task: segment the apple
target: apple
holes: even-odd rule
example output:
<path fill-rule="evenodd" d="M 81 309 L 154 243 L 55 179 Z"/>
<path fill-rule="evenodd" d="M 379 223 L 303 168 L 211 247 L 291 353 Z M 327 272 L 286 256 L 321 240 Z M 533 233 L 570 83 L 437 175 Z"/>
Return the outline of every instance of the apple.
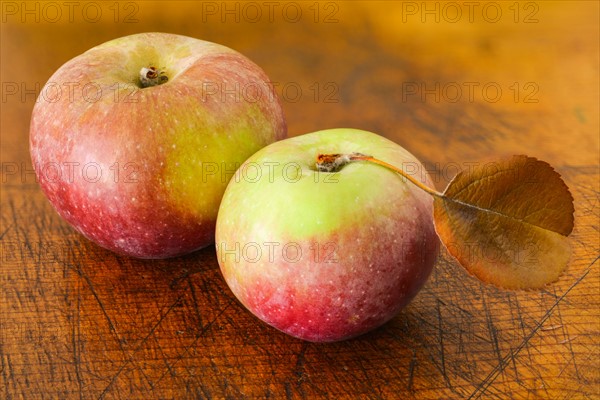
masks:
<path fill-rule="evenodd" d="M 216 230 L 216 247 L 218 260 L 223 276 L 234 294 L 246 308 L 266 323 L 288 334 L 308 341 L 323 342 L 343 340 L 360 335 L 381 325 L 396 315 L 416 294 L 430 275 L 439 250 L 439 241 L 433 226 L 431 196 L 397 174 L 381 166 L 363 162 L 350 163 L 336 172 L 318 172 L 315 163 L 317 154 L 363 153 L 419 174 L 413 176 L 430 187 L 432 183 L 421 163 L 401 146 L 377 134 L 353 129 L 331 129 L 282 140 L 263 148 L 243 163 L 229 183 L 220 205 Z"/>
<path fill-rule="evenodd" d="M 246 57 L 224 46 L 179 35 L 160 33 L 141 33 L 112 40 L 91 49 L 69 61 L 56 71 L 42 90 L 32 113 L 30 132 L 30 148 L 33 165 L 43 191 L 58 213 L 78 231 L 101 246 L 119 253 L 140 258 L 163 258 L 185 254 L 213 243 L 217 212 L 221 198 L 229 180 L 242 162 L 262 147 L 286 136 L 286 125 L 280 103 L 264 72 Z"/>

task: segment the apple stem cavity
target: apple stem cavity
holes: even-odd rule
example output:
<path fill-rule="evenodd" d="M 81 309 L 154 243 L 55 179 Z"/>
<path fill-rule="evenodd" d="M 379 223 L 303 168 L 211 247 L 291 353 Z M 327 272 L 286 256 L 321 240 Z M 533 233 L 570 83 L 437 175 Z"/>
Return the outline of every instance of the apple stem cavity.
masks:
<path fill-rule="evenodd" d="M 351 162 L 364 161 L 379 165 L 389 169 L 399 174 L 424 191 L 433 196 L 443 197 L 443 194 L 425 185 L 402 170 L 388 163 L 368 155 L 360 153 L 352 153 L 348 154 L 317 154 L 316 167 L 319 172 L 338 172 L 342 167 Z"/>
<path fill-rule="evenodd" d="M 153 66 L 148 67 L 150 68 L 142 67 L 139 73 L 140 88 L 145 88 L 160 85 L 165 83 L 169 80 L 165 73 L 164 69 L 158 69 Z"/>

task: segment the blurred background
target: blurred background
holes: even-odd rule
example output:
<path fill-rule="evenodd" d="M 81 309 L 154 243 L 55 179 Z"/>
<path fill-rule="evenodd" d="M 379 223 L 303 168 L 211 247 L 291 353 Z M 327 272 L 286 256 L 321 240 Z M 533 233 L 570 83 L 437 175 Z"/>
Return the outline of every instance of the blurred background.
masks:
<path fill-rule="evenodd" d="M 284 103 L 290 136 L 333 127 L 357 127 L 393 137 L 423 160 L 442 162 L 478 159 L 499 154 L 530 153 L 534 144 L 569 162 L 581 161 L 589 147 L 598 144 L 594 134 L 579 135 L 583 124 L 597 127 L 598 24 L 597 5 L 592 2 L 473 2 L 333 2 L 152 2 L 76 2 L 71 5 L 59 2 L 4 2 L 2 8 L 2 78 L 5 83 L 2 120 L 3 133 L 16 128 L 21 135 L 5 135 L 23 144 L 22 134 L 28 131 L 27 119 L 37 94 L 53 72 L 65 62 L 88 49 L 113 38 L 144 31 L 172 32 L 223 44 L 248 56 L 267 72 Z M 460 158 L 446 156 L 445 147 L 451 147 Z M 18 93 L 13 94 L 7 82 L 19 83 Z M 535 143 L 516 139 L 533 133 Z M 560 132 L 560 143 L 553 132 Z"/>
<path fill-rule="evenodd" d="M 600 396 L 599 355 L 600 310 L 598 260 L 599 164 L 599 2 L 590 1 L 475 1 L 471 2 L 369 1 L 199 1 L 40 2 L 2 1 L 0 52 L 1 107 L 0 116 L 2 174 L 0 239 L 2 252 L 0 312 L 0 397 L 8 398 L 201 398 L 283 397 L 290 398 L 595 398 Z M 509 293 L 490 288 L 467 276 L 447 254 L 443 254 L 429 283 L 406 310 L 386 326 L 360 339 L 327 346 L 303 343 L 262 325 L 235 301 L 222 280 L 212 248 L 174 261 L 144 262 L 116 256 L 85 241 L 54 213 L 36 184 L 28 154 L 29 118 L 37 97 L 46 81 L 62 64 L 94 46 L 117 37 L 145 31 L 171 32 L 219 43 L 243 53 L 266 71 L 283 103 L 290 136 L 336 127 L 354 127 L 376 132 L 401 144 L 426 164 L 439 190 L 463 167 L 513 154 L 526 154 L 548 161 L 563 175 L 576 200 L 576 225 L 573 237 L 574 257 L 567 273 L 557 284 L 541 292 Z"/>

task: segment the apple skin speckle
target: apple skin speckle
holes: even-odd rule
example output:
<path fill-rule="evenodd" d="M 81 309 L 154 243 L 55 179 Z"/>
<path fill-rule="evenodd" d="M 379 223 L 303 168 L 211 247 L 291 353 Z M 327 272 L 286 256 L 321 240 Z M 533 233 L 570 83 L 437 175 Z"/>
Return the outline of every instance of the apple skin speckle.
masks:
<path fill-rule="evenodd" d="M 100 45 L 67 62 L 50 78 L 46 86 L 64 88 L 62 96 L 48 101 L 43 88 L 32 114 L 30 136 L 31 157 L 41 188 L 58 213 L 77 230 L 92 241 L 115 252 L 141 258 L 164 258 L 185 254 L 213 243 L 217 213 L 221 198 L 232 173 L 226 174 L 223 168 L 238 165 L 262 147 L 286 136 L 286 125 L 280 103 L 263 71 L 244 56 L 223 46 L 183 36 L 159 33 L 145 33 L 123 37 Z M 149 67 L 148 62 L 164 71 L 169 80 L 162 84 L 145 88 L 135 87 L 140 68 Z M 242 90 L 250 85 L 265 91 L 258 100 L 227 94 L 237 85 Z M 208 165 L 217 170 L 202 169 Z"/>
<path fill-rule="evenodd" d="M 217 254 L 222 273 L 232 291 L 244 306 L 264 322 L 294 337 L 315 342 L 339 341 L 361 335 L 387 322 L 411 301 L 428 279 L 438 255 L 439 243 L 432 221 L 432 199 L 428 194 L 385 168 L 376 165 L 355 163 L 348 164 L 334 176 L 311 170 L 310 163 L 319 151 L 346 153 L 359 152 L 371 154 L 395 165 L 421 165 L 416 158 L 396 144 L 376 134 L 350 129 L 333 129 L 300 136 L 269 145 L 251 157 L 246 163 L 285 165 L 294 162 L 306 166 L 304 179 L 292 181 L 280 177 L 284 167 L 256 182 L 232 179 L 224 195 L 217 220 L 216 241 Z M 422 181 L 431 186 L 431 181 L 423 168 Z"/>
<path fill-rule="evenodd" d="M 288 282 L 272 278 L 272 274 L 266 273 L 254 279 L 253 284 L 242 288 L 239 284 L 228 281 L 241 302 L 261 319 L 276 328 L 293 336 L 314 342 L 326 342 L 346 339 L 357 336 L 385 323 L 395 316 L 417 293 L 429 276 L 437 256 L 438 242 L 432 239 L 426 247 L 421 246 L 420 237 L 404 243 L 404 247 L 390 248 L 384 244 L 387 239 L 380 235 L 371 237 L 363 236 L 364 240 L 377 244 L 365 249 L 351 245 L 356 231 L 349 230 L 347 234 L 338 236 L 332 240 L 345 246 L 338 249 L 338 254 L 344 254 L 333 265 L 311 261 L 290 263 L 280 259 L 278 267 L 294 277 L 301 269 L 305 277 L 302 281 Z M 309 239 L 302 249 L 309 255 L 315 241 Z M 262 268 L 263 265 L 245 265 L 245 268 Z M 364 268 L 371 261 L 375 261 L 372 267 Z M 419 235 L 430 235 L 428 231 L 421 231 Z"/>

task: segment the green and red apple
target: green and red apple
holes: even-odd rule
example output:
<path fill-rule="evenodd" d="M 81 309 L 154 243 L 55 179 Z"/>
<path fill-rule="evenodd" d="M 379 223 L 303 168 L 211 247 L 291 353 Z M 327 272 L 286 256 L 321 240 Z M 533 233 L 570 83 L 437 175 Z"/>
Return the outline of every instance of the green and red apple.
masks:
<path fill-rule="evenodd" d="M 265 73 L 246 57 L 224 46 L 183 36 L 160 33 L 144 33 L 119 38 L 93 48 L 64 64 L 49 80 L 43 89 L 33 110 L 30 132 L 31 157 L 42 189 L 59 214 L 85 236 L 102 246 L 119 253 L 142 258 L 162 258 L 184 254 L 211 244 L 213 240 L 219 203 L 229 180 L 242 162 L 262 147 L 285 137 L 286 127 L 280 103 Z"/>
<path fill-rule="evenodd" d="M 439 243 L 432 220 L 432 197 L 390 170 L 378 165 L 361 162 L 351 163 L 333 173 L 319 172 L 314 164 L 318 153 L 367 154 L 406 170 L 418 171 L 416 178 L 430 187 L 432 183 L 421 163 L 407 151 L 392 141 L 373 133 L 350 129 L 334 129 L 321 131 L 276 142 L 262 149 L 248 159 L 239 169 L 228 185 L 220 206 L 216 231 L 217 256 L 224 277 L 235 296 L 256 316 L 281 331 L 305 340 L 321 342 L 342 340 L 360 335 L 381 325 L 396 315 L 416 294 L 426 281 L 431 272 L 438 253 Z"/>

